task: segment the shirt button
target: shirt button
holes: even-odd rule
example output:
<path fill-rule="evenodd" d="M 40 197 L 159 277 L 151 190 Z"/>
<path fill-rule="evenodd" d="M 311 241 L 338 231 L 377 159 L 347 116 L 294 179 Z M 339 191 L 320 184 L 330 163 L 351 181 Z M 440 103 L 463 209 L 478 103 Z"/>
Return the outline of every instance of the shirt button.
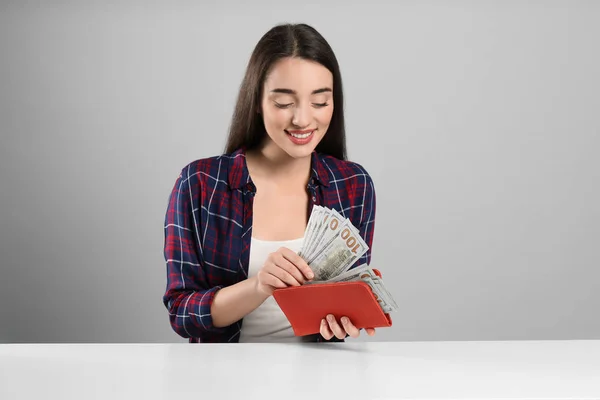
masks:
<path fill-rule="evenodd" d="M 312 198 L 313 202 L 316 202 L 316 198 L 314 195 Z"/>

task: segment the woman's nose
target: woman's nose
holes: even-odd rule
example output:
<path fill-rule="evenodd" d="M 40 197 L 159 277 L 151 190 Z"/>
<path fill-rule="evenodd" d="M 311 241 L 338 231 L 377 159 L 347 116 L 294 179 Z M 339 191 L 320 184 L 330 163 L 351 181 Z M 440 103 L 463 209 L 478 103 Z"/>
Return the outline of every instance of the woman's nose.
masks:
<path fill-rule="evenodd" d="M 299 106 L 295 108 L 295 109 L 292 121 L 292 124 L 300 128 L 306 127 L 310 124 L 311 114 L 308 106 Z"/>

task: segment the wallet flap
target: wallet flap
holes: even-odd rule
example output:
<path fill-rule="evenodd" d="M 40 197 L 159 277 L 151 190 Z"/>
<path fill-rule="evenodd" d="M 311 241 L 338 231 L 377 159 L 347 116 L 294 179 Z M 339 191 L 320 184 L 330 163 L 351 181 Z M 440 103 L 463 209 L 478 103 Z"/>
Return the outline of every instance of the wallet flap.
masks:
<path fill-rule="evenodd" d="M 338 320 L 343 316 L 347 316 L 357 328 L 367 328 L 388 327 L 393 324 L 388 314 L 384 313 L 368 284 L 361 281 L 317 283 L 275 290 L 273 296 L 283 312 L 289 320 L 296 335 L 301 336 L 319 333 L 321 320 L 329 314 L 333 314 Z"/>

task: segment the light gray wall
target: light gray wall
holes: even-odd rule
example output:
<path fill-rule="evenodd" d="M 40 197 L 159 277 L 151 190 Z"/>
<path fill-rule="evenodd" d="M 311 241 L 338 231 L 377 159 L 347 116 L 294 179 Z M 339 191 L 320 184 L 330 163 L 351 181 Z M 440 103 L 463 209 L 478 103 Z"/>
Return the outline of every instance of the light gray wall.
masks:
<path fill-rule="evenodd" d="M 162 255 L 164 214 L 168 195 L 181 167 L 192 160 L 221 153 L 238 86 L 251 50 L 263 33 L 279 22 L 307 22 L 320 30 L 332 45 L 341 63 L 346 92 L 349 155 L 368 169 L 376 184 L 378 207 L 373 258 L 401 307 L 390 330 L 381 329 L 374 340 L 599 339 L 600 145 L 600 55 L 600 1 L 505 2 L 387 2 L 254 2 L 251 7 L 240 0 L 202 6 L 199 2 L 94 2 L 1 3 L 0 10 L 0 268 L 0 342 L 184 342 L 171 330 L 161 299 L 166 280 Z"/>

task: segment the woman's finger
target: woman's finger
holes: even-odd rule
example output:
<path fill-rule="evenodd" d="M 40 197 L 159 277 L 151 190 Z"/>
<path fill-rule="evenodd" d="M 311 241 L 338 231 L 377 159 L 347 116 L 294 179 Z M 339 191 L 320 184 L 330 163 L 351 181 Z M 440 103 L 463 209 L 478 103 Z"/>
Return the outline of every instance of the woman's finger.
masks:
<path fill-rule="evenodd" d="M 339 339 L 343 339 L 347 336 L 345 331 L 339 324 L 336 320 L 334 316 L 330 314 L 330 315 L 327 316 L 327 319 L 329 327 L 335 336 Z"/>
<path fill-rule="evenodd" d="M 355 338 L 359 337 L 360 333 L 359 329 L 355 327 L 352 323 L 349 318 L 345 316 L 341 318 L 342 327 L 343 326 L 347 334 L 354 338 Z"/>
<path fill-rule="evenodd" d="M 289 272 L 273 263 L 269 262 L 267 266 L 267 270 L 269 274 L 280 280 L 287 286 L 299 286 L 301 285 Z"/>
<path fill-rule="evenodd" d="M 320 327 L 320 333 L 323 337 L 325 340 L 329 340 L 333 337 L 333 333 L 330 329 L 328 324 L 325 319 L 322 319 Z"/>
<path fill-rule="evenodd" d="M 287 283 L 283 282 L 278 278 L 268 273 L 264 275 L 263 282 L 266 285 L 270 286 L 275 289 L 279 288 L 283 288 L 287 287 Z"/>
<path fill-rule="evenodd" d="M 376 332 L 375 328 L 366 328 L 365 330 L 368 335 L 370 336 L 374 336 Z"/>
<path fill-rule="evenodd" d="M 301 271 L 281 253 L 275 253 L 272 259 L 274 264 L 280 268 L 286 271 L 293 276 L 296 281 L 300 284 L 304 284 L 305 280 L 304 276 L 303 276 Z"/>
<path fill-rule="evenodd" d="M 300 270 L 307 280 L 311 280 L 314 278 L 314 274 L 312 270 L 305 260 L 296 253 L 288 248 L 283 247 L 279 250 L 282 255 L 296 266 Z"/>

